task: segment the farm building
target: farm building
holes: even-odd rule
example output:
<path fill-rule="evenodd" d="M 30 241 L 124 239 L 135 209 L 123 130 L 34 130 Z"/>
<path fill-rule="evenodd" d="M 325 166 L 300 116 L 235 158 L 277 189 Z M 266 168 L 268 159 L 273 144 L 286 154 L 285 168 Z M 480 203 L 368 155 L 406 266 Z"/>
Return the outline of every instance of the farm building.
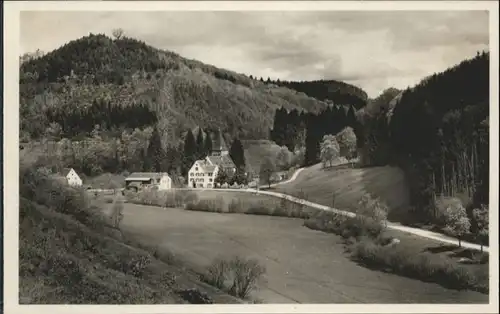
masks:
<path fill-rule="evenodd" d="M 139 172 L 134 172 L 128 176 L 125 180 L 125 188 L 138 191 L 144 188 L 150 188 L 154 187 L 160 190 L 167 190 L 172 188 L 172 180 L 167 173 Z"/>
<path fill-rule="evenodd" d="M 81 187 L 83 183 L 82 179 L 79 176 L 73 168 L 64 168 L 58 176 L 59 177 L 69 185 L 73 187 Z"/>

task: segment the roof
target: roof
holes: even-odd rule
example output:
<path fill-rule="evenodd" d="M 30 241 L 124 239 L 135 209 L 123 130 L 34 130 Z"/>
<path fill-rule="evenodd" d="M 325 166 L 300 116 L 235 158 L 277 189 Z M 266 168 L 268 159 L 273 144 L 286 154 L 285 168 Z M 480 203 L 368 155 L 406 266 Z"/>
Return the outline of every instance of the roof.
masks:
<path fill-rule="evenodd" d="M 212 165 L 205 160 L 198 160 L 194 163 L 196 163 L 202 168 L 203 172 L 214 172 L 216 167 L 216 165 Z"/>
<path fill-rule="evenodd" d="M 228 149 L 221 132 L 222 131 L 218 130 L 213 141 L 212 148 L 213 151 L 227 151 Z"/>
<path fill-rule="evenodd" d="M 63 168 L 63 170 L 61 172 L 62 176 L 66 177 L 72 169 L 73 168 Z"/>
<path fill-rule="evenodd" d="M 222 155 L 224 156 L 210 156 L 206 157 L 206 160 L 213 165 L 217 165 L 221 167 L 227 168 L 228 167 L 235 167 L 235 165 L 231 158 L 227 155 Z"/>
<path fill-rule="evenodd" d="M 135 173 L 131 173 L 125 180 L 131 181 L 132 180 L 139 181 L 144 180 L 157 179 L 162 177 L 166 175 L 167 177 L 168 175 L 167 173 L 149 172 L 133 172 Z"/>

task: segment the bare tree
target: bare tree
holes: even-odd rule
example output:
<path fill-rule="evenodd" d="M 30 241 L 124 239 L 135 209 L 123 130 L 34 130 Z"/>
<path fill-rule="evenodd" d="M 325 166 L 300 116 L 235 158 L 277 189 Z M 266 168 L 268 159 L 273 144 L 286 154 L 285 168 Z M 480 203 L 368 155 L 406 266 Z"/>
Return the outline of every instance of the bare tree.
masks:
<path fill-rule="evenodd" d="M 119 39 L 123 36 L 124 32 L 125 31 L 121 28 L 117 28 L 112 31 L 112 35 L 118 40 Z"/>

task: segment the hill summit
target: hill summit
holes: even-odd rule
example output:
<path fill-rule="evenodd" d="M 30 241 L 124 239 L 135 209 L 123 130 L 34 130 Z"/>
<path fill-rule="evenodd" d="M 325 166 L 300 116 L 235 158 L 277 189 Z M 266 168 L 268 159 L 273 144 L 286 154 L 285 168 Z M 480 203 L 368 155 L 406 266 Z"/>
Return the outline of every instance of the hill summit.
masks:
<path fill-rule="evenodd" d="M 51 123 L 63 123 L 53 117 L 65 116 L 64 121 L 71 120 L 66 113 L 87 111 L 96 103 L 106 108 L 145 107 L 154 112 L 158 119 L 144 119 L 152 123 L 158 123 L 168 135 L 168 142 L 176 142 L 186 129 L 199 126 L 205 129 L 221 129 L 226 133 L 250 139 L 267 138 L 275 110 L 281 108 L 312 112 L 317 112 L 326 107 L 327 103 L 312 97 L 313 93 L 301 88 L 291 89 L 298 84 L 277 85 L 255 79 L 249 76 L 222 69 L 194 60 L 184 58 L 175 53 L 154 48 L 141 41 L 125 36 L 113 39 L 101 34 L 91 35 L 72 41 L 44 55 L 25 60 L 20 67 L 21 136 L 29 138 L 42 137 Z M 343 83 L 344 88 L 338 102 L 345 102 L 345 94 L 352 90 L 358 95 L 363 95 L 359 88 Z M 146 116 L 150 114 L 141 109 L 129 111 L 135 116 L 139 110 Z M 330 94 L 328 100 L 336 103 L 335 94 Z M 106 126 L 106 120 L 102 121 L 101 127 Z M 107 126 L 119 128 L 120 125 Z"/>

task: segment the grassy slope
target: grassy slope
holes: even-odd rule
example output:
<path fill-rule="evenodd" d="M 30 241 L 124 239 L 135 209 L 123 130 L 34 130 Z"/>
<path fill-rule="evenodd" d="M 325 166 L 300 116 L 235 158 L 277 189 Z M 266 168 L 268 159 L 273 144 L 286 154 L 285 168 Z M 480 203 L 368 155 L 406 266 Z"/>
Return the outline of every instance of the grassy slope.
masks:
<path fill-rule="evenodd" d="M 311 167 L 304 169 L 295 180 L 289 183 L 277 186 L 273 189 L 286 194 L 295 195 L 302 190 L 310 201 L 332 207 L 333 192 L 336 196 L 335 203 L 335 207 L 344 210 L 354 210 L 360 198 L 366 193 L 370 193 L 375 196 L 386 202 L 390 209 L 389 219 L 397 221 L 405 212 L 409 205 L 409 198 L 407 189 L 402 171 L 397 168 L 391 167 L 355 168 L 342 168 L 322 169 L 322 165 L 318 164 Z"/>
<path fill-rule="evenodd" d="M 22 196 L 20 208 L 20 279 L 20 302 L 35 304 L 45 303 L 58 304 L 76 303 L 93 304 L 159 304 L 188 303 L 178 292 L 187 289 L 194 288 L 209 295 L 215 303 L 238 303 L 239 301 L 199 281 L 196 275 L 175 262 L 167 252 L 156 251 L 152 256 L 149 248 L 142 249 L 122 236 L 118 230 L 109 227 L 104 217 L 100 215 L 100 209 L 90 205 L 89 209 L 99 209 L 91 215 L 92 219 L 83 224 L 70 214 L 63 214 Z M 92 205 L 107 206 L 112 206 L 107 202 L 92 202 Z M 141 261 L 147 261 L 144 267 L 134 268 Z M 72 208 L 74 201 L 63 208 Z M 43 194 L 38 194 L 37 198 L 44 199 Z M 42 191 L 38 183 L 38 193 Z M 26 191 L 27 185 L 22 188 Z"/>

